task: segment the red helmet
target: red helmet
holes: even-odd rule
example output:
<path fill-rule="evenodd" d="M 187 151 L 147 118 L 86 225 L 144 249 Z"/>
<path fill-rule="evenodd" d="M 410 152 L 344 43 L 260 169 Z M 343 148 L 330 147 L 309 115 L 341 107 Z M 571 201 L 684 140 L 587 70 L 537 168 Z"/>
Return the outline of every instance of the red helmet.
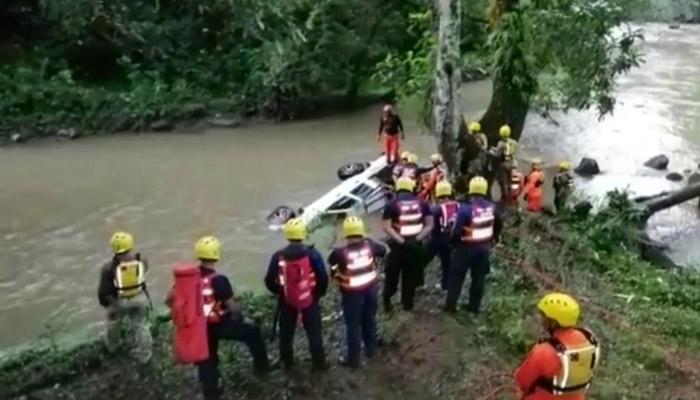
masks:
<path fill-rule="evenodd" d="M 386 113 L 393 113 L 393 108 L 392 106 L 387 104 L 383 108 L 383 112 Z"/>

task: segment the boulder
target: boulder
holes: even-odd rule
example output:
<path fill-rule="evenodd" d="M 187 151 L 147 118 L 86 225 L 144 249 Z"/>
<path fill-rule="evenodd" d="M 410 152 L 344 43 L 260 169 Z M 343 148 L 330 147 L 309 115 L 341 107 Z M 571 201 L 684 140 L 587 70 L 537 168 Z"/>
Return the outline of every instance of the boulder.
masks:
<path fill-rule="evenodd" d="M 666 169 L 669 163 L 669 158 L 665 155 L 661 154 L 656 156 L 655 156 L 648 160 L 644 163 L 644 166 L 658 170 L 662 170 Z"/>
<path fill-rule="evenodd" d="M 592 176 L 600 173 L 600 169 L 596 160 L 588 157 L 584 157 L 575 169 L 574 172 L 582 176 Z"/>
<path fill-rule="evenodd" d="M 687 179 L 687 184 L 691 185 L 694 184 L 700 183 L 700 173 L 698 172 L 694 172 L 690 174 Z"/>
<path fill-rule="evenodd" d="M 588 201 L 582 201 L 576 204 L 575 204 L 572 210 L 574 214 L 575 215 L 580 218 L 584 218 L 588 216 L 593 208 L 593 205 Z"/>
<path fill-rule="evenodd" d="M 174 128 L 174 124 L 170 121 L 166 119 L 159 119 L 161 120 L 157 120 L 150 125 L 150 129 L 151 129 L 156 132 L 163 132 L 172 131 Z"/>
<path fill-rule="evenodd" d="M 207 124 L 213 127 L 220 128 L 234 128 L 239 126 L 243 123 L 240 119 L 236 118 L 210 118 L 206 120 Z"/>
<path fill-rule="evenodd" d="M 22 143 L 27 141 L 30 137 L 30 135 L 25 133 L 15 133 L 10 136 L 11 141 L 15 143 Z"/>
<path fill-rule="evenodd" d="M 681 25 L 678 23 L 673 23 L 669 24 L 669 29 L 674 29 L 672 30 L 680 29 Z"/>
<path fill-rule="evenodd" d="M 71 139 L 75 139 L 81 136 L 80 134 L 76 129 L 72 128 L 62 128 L 64 129 L 59 129 L 56 133 L 57 136 L 66 138 Z"/>
<path fill-rule="evenodd" d="M 184 106 L 182 110 L 182 113 L 185 118 L 202 118 L 206 116 L 207 112 L 206 108 L 204 104 L 195 103 L 191 103 Z"/>
<path fill-rule="evenodd" d="M 683 180 L 684 178 L 682 174 L 676 172 L 672 172 L 666 175 L 666 179 L 670 181 L 679 182 Z"/>

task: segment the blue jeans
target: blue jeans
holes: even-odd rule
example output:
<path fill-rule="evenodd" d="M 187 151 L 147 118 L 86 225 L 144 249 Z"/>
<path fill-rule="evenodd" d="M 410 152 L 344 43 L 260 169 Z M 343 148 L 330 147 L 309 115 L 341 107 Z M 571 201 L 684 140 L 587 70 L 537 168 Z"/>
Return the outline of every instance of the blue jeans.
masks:
<path fill-rule="evenodd" d="M 305 309 L 300 311 L 290 306 L 283 302 L 280 306 L 279 331 L 279 340 L 280 357 L 285 366 L 290 367 L 294 364 L 293 342 L 300 312 L 301 314 L 301 319 L 308 338 L 309 348 L 314 366 L 319 367 L 325 365 L 325 354 L 323 346 L 321 311 L 317 299 L 311 306 Z"/>
<path fill-rule="evenodd" d="M 347 363 L 351 366 L 355 366 L 359 365 L 360 358 L 361 342 L 364 342 L 366 357 L 371 358 L 374 354 L 376 347 L 377 328 L 376 323 L 376 315 L 378 307 L 378 295 L 379 285 L 376 284 L 371 287 L 360 291 L 355 291 L 341 290 L 341 304 L 346 325 L 347 353 Z"/>

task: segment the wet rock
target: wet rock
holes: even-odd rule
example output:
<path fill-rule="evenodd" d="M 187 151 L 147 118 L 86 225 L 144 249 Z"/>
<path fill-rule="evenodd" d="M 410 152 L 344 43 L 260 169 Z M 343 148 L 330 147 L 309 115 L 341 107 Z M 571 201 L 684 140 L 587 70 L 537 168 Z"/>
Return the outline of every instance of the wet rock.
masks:
<path fill-rule="evenodd" d="M 206 120 L 207 124 L 213 127 L 222 128 L 234 128 L 239 126 L 243 123 L 240 119 L 236 118 L 211 118 Z"/>
<path fill-rule="evenodd" d="M 205 105 L 197 103 L 188 104 L 183 107 L 182 113 L 185 118 L 202 118 L 207 115 L 207 111 Z"/>
<path fill-rule="evenodd" d="M 174 128 L 174 124 L 170 121 L 166 119 L 161 119 L 154 122 L 150 125 L 150 128 L 154 131 L 159 132 L 163 132 L 172 131 Z"/>
<path fill-rule="evenodd" d="M 688 176 L 687 181 L 688 184 L 695 184 L 700 183 L 700 173 L 696 172 L 693 172 Z"/>
<path fill-rule="evenodd" d="M 11 141 L 15 143 L 22 143 L 27 141 L 30 137 L 31 136 L 25 133 L 15 133 L 10 136 Z"/>
<path fill-rule="evenodd" d="M 592 203 L 588 201 L 582 201 L 576 204 L 575 204 L 572 210 L 575 215 L 582 218 L 588 216 L 593 207 Z"/>
<path fill-rule="evenodd" d="M 63 129 L 59 129 L 56 134 L 57 136 L 66 138 L 71 139 L 75 139 L 81 136 L 79 132 L 76 129 L 72 128 L 65 128 Z"/>
<path fill-rule="evenodd" d="M 580 162 L 578 166 L 574 170 L 578 175 L 585 176 L 592 176 L 600 173 L 600 169 L 596 160 L 592 158 L 584 157 Z"/>
<path fill-rule="evenodd" d="M 672 172 L 668 174 L 667 173 L 666 178 L 667 180 L 675 182 L 679 182 L 683 180 L 684 178 L 682 174 L 676 172 Z"/>
<path fill-rule="evenodd" d="M 668 157 L 665 155 L 661 154 L 656 156 L 655 156 L 648 160 L 644 163 L 644 166 L 658 170 L 663 170 L 667 168 L 669 161 Z"/>
<path fill-rule="evenodd" d="M 673 23 L 669 25 L 669 29 L 680 29 L 681 25 L 678 23 Z"/>

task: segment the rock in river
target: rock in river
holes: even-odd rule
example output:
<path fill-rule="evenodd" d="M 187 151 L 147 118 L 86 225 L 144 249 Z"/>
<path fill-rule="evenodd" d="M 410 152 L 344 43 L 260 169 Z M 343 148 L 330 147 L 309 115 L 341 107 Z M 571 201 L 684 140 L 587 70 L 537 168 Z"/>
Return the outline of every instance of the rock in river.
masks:
<path fill-rule="evenodd" d="M 597 162 L 595 159 L 584 157 L 574 171 L 579 175 L 584 176 L 591 176 L 601 173 Z"/>
<path fill-rule="evenodd" d="M 666 169 L 669 163 L 669 158 L 665 155 L 661 154 L 654 157 L 653 157 L 644 163 L 644 166 L 658 170 L 662 170 Z"/>
<path fill-rule="evenodd" d="M 684 178 L 682 174 L 676 172 L 672 172 L 666 175 L 666 179 L 670 181 L 679 182 L 683 180 Z"/>
<path fill-rule="evenodd" d="M 696 172 L 692 172 L 687 179 L 687 183 L 690 184 L 695 184 L 700 183 L 700 173 Z"/>
<path fill-rule="evenodd" d="M 234 128 L 239 126 L 243 123 L 240 119 L 234 118 L 210 118 L 206 120 L 207 124 L 213 127 L 222 128 Z"/>
<path fill-rule="evenodd" d="M 170 131 L 174 129 L 174 124 L 170 121 L 166 119 L 161 119 L 154 122 L 150 125 L 150 127 L 153 131 L 160 132 L 165 132 Z"/>
<path fill-rule="evenodd" d="M 60 137 L 64 137 L 70 139 L 75 139 L 81 136 L 80 135 L 80 134 L 76 129 L 72 128 L 62 128 L 64 129 L 59 129 L 56 135 Z"/>

